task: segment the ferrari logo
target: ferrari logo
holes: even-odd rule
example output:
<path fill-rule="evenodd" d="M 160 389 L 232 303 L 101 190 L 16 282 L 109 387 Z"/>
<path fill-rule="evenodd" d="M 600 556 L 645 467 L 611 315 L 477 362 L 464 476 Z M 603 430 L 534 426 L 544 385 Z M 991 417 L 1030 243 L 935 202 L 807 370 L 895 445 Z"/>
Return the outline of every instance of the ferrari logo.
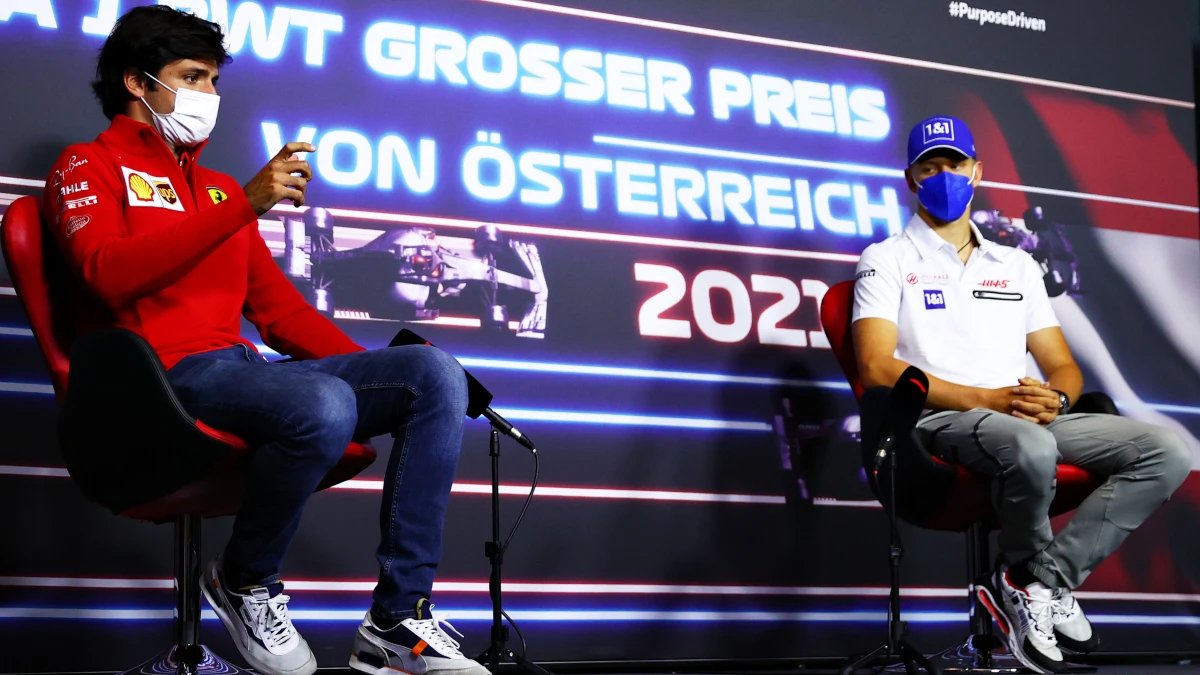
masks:
<path fill-rule="evenodd" d="M 135 173 L 131 173 L 128 180 L 129 188 L 139 201 L 154 201 L 154 190 L 149 183 L 140 175 Z"/>
<path fill-rule="evenodd" d="M 218 204 L 228 199 L 227 194 L 219 188 L 214 186 L 207 187 L 207 191 L 214 204 Z"/>
<path fill-rule="evenodd" d="M 169 183 L 161 182 L 156 182 L 155 186 L 163 199 L 169 204 L 173 205 L 177 203 L 178 198 L 173 188 Z"/>

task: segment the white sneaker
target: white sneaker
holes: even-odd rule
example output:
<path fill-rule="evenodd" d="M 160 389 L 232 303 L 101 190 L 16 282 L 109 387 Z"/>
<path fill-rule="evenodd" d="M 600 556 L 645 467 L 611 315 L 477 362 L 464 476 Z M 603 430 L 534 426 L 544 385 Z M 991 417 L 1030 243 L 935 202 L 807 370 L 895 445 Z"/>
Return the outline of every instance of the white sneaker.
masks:
<path fill-rule="evenodd" d="M 461 637 L 450 623 L 432 614 L 432 605 L 422 600 L 418 605 L 418 617 L 430 617 L 405 619 L 389 630 L 382 630 L 375 624 L 369 611 L 357 632 L 349 664 L 351 668 L 374 675 L 396 675 L 396 671 L 413 675 L 435 675 L 441 673 L 451 673 L 455 675 L 491 675 L 484 666 L 464 656 L 459 649 L 459 644 L 443 630 L 443 625 Z"/>
<path fill-rule="evenodd" d="M 255 670 L 266 675 L 311 675 L 317 670 L 317 661 L 307 643 L 294 627 L 289 617 L 287 604 L 290 596 L 279 594 L 272 598 L 268 589 L 260 587 L 252 589 L 250 594 L 240 594 L 227 589 L 220 576 L 220 557 L 206 567 L 201 579 L 201 591 L 230 634 L 240 653 Z"/>
<path fill-rule="evenodd" d="M 1084 654 L 1095 650 L 1099 646 L 1100 641 L 1073 594 L 1066 588 L 1054 590 L 1052 604 L 1052 616 L 1056 638 L 1061 647 L 1076 653 Z"/>
<path fill-rule="evenodd" d="M 1001 566 L 982 583 L 977 583 L 977 594 L 1004 634 L 1010 651 L 1022 664 L 1038 673 L 1060 673 L 1068 667 L 1057 644 L 1052 615 L 1053 592 L 1043 584 L 1035 582 L 1022 589 L 1010 582 L 1007 567 Z"/>

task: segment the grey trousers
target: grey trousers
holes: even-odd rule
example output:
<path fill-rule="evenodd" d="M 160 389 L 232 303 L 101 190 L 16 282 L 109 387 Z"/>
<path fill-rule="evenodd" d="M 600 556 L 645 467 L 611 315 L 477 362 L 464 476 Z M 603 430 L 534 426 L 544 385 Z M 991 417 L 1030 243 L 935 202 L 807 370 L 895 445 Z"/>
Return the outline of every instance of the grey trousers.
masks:
<path fill-rule="evenodd" d="M 914 436 L 934 455 L 992 477 L 992 498 L 1001 523 L 999 538 L 1002 559 L 1007 566 L 1025 562 L 1034 576 L 1050 587 L 1076 588 L 1181 485 L 1191 470 L 1192 456 L 1185 442 L 1172 431 L 1119 416 L 1092 414 L 1063 415 L 1045 427 L 987 409 L 934 413 L 920 420 Z M 1056 464 L 1072 464 L 1108 479 L 1080 505 L 1058 536 L 1052 532 L 1048 511 L 1056 490 Z"/>

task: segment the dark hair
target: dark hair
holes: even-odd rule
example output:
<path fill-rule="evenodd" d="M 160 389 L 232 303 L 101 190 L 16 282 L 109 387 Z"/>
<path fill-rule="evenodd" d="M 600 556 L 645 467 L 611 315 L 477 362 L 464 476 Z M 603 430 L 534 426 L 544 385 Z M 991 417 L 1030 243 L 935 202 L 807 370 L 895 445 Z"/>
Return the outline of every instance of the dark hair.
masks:
<path fill-rule="evenodd" d="M 224 46 L 222 29 L 216 24 L 168 6 L 155 5 L 134 8 L 118 20 L 100 52 L 96 70 L 96 79 L 91 86 L 103 109 L 105 116 L 110 119 L 123 112 L 130 98 L 124 83 L 125 74 L 129 69 L 157 76 L 163 67 L 173 62 L 184 59 L 215 62 L 219 67 L 232 60 Z M 156 88 L 152 79 L 146 83 L 151 91 Z"/>

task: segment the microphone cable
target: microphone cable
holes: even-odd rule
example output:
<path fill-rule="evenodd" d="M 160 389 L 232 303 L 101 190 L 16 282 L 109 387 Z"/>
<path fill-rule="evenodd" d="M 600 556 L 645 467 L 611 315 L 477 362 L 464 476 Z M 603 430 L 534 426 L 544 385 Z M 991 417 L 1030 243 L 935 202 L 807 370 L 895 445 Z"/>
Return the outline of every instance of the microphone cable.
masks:
<path fill-rule="evenodd" d="M 532 453 L 534 460 L 534 473 L 529 493 L 525 500 L 523 506 L 506 539 L 501 546 L 500 553 L 502 559 L 521 525 L 534 496 L 540 476 L 540 453 L 535 451 Z M 527 643 L 516 621 L 509 616 L 506 610 L 502 610 L 502 615 L 514 629 L 521 644 L 521 658 L 527 658 Z M 489 584 L 489 598 L 494 601 L 496 589 Z"/>

